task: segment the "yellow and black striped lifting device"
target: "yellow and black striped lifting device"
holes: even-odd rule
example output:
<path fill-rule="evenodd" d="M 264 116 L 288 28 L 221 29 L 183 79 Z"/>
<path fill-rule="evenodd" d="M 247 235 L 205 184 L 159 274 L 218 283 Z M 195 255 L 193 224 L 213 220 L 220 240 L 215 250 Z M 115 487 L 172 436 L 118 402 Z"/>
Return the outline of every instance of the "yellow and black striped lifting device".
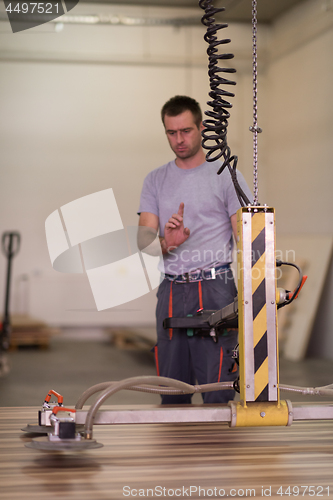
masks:
<path fill-rule="evenodd" d="M 277 327 L 276 285 L 275 274 L 275 230 L 274 209 L 266 207 L 252 206 L 238 209 L 238 235 L 237 250 L 238 260 L 239 322 L 240 364 L 240 383 L 241 399 L 247 402 L 278 401 Z"/>
<path fill-rule="evenodd" d="M 214 110 L 204 112 L 210 118 L 204 121 L 203 147 L 208 150 L 206 157 L 207 161 L 212 161 L 220 158 L 224 160 L 218 174 L 226 167 L 229 169 L 241 207 L 238 211 L 238 240 L 237 244 L 238 258 L 238 317 L 239 339 L 239 385 L 241 402 L 233 405 L 233 425 L 288 425 L 288 410 L 286 402 L 280 402 L 279 395 L 277 333 L 277 327 L 275 239 L 275 228 L 274 209 L 266 206 L 261 206 L 258 201 L 257 136 L 262 131 L 257 122 L 257 0 L 252 0 L 253 62 L 253 125 L 249 128 L 253 134 L 253 202 L 249 200 L 238 183 L 236 169 L 237 157 L 232 155 L 226 140 L 226 132 L 231 104 L 224 99 L 235 95 L 217 88 L 221 85 L 235 85 L 234 81 L 219 76 L 222 71 L 232 72 L 236 70 L 218 68 L 219 58 L 232 58 L 233 54 L 219 55 L 216 48 L 216 31 L 228 25 L 215 23 L 215 14 L 224 10 L 224 8 L 214 8 L 211 0 L 200 0 L 199 4 L 205 11 L 202 21 L 207 27 L 205 38 L 209 45 L 207 52 L 209 56 L 210 96 L 213 100 L 208 103 Z M 230 43 L 227 38 L 218 43 Z"/>
<path fill-rule="evenodd" d="M 288 401 L 280 401 L 279 390 L 279 378 L 276 288 L 275 216 L 274 209 L 269 207 L 256 205 L 242 208 L 238 210 L 237 233 L 238 305 L 239 349 L 239 372 L 240 403 L 233 403 L 234 426 L 284 425 L 288 425 Z"/>

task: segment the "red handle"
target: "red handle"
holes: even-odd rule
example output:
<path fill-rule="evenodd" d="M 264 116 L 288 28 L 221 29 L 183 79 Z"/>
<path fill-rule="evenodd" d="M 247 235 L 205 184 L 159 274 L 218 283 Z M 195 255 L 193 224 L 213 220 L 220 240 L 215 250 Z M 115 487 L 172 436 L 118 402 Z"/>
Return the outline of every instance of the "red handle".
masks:
<path fill-rule="evenodd" d="M 58 404 L 61 405 L 62 405 L 63 401 L 63 396 L 62 396 L 58 393 L 53 390 L 50 390 L 45 399 L 45 403 L 49 403 L 50 400 L 52 395 L 56 396 L 58 401 Z"/>
<path fill-rule="evenodd" d="M 74 413 L 77 411 L 75 409 L 71 409 L 58 406 L 57 406 L 53 408 L 53 414 L 56 415 L 60 411 L 65 411 L 69 412 Z"/>

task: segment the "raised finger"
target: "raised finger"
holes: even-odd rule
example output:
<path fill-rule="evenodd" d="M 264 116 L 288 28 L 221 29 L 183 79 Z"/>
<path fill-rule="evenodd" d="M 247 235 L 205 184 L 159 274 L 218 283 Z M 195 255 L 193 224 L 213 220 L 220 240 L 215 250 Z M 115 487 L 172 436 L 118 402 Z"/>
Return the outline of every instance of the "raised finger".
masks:
<path fill-rule="evenodd" d="M 178 212 L 178 216 L 179 214 L 182 218 L 183 217 L 184 209 L 184 204 L 182 201 L 179 206 Z"/>

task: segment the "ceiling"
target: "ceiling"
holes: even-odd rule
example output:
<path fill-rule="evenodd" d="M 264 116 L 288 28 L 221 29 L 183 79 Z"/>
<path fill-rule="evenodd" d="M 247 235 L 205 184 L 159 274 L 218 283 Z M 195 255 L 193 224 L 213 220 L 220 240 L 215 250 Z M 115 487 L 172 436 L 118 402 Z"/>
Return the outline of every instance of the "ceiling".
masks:
<path fill-rule="evenodd" d="M 257 0 L 257 16 L 258 22 L 265 23 L 271 23 L 284 13 L 293 8 L 296 4 L 303 3 L 308 0 Z M 252 0 L 213 0 L 214 7 L 225 7 L 226 11 L 223 15 L 223 19 L 228 22 L 249 22 L 252 18 Z M 166 7 L 199 8 L 199 0 L 109 0 L 80 0 L 80 3 L 99 4 L 115 4 L 119 6 L 119 4 L 141 6 Z"/>

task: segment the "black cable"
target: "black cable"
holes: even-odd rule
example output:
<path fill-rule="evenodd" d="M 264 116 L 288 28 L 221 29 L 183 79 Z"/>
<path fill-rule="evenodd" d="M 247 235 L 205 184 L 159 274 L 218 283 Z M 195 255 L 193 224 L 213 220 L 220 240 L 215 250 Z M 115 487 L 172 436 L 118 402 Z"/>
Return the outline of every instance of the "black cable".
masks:
<path fill-rule="evenodd" d="M 213 110 L 205 111 L 205 115 L 210 118 L 203 121 L 204 129 L 202 132 L 202 147 L 208 151 L 206 155 L 206 160 L 211 162 L 219 159 L 223 157 L 223 163 L 217 173 L 221 174 L 225 167 L 228 167 L 241 207 L 251 204 L 250 201 L 238 183 L 236 170 L 238 157 L 234 155 L 231 156 L 231 150 L 227 143 L 227 132 L 228 120 L 230 116 L 229 110 L 233 105 L 224 98 L 229 97 L 234 97 L 234 93 L 221 89 L 219 85 L 236 85 L 236 82 L 221 76 L 220 73 L 234 73 L 237 71 L 232 68 L 220 68 L 218 64 L 220 60 L 227 60 L 231 59 L 235 56 L 230 53 L 218 54 L 218 46 L 225 44 L 230 43 L 231 39 L 226 39 L 218 40 L 217 31 L 221 29 L 225 28 L 229 25 L 225 23 L 216 24 L 214 16 L 218 13 L 225 11 L 224 7 L 218 8 L 214 8 L 212 4 L 212 0 L 199 0 L 199 5 L 205 12 L 201 20 L 207 29 L 204 39 L 209 45 L 207 52 L 209 58 L 208 71 L 211 91 L 208 93 L 212 100 L 207 103 Z"/>
<path fill-rule="evenodd" d="M 277 307 L 278 309 L 285 306 L 286 305 L 290 304 L 296 297 L 302 285 L 303 278 L 303 274 L 301 270 L 296 264 L 289 262 L 285 262 L 278 259 L 276 261 L 276 266 L 279 267 L 283 265 L 291 266 L 297 269 L 299 273 L 299 281 L 296 288 L 295 289 L 292 296 L 287 300 L 283 303 L 278 305 Z"/>

